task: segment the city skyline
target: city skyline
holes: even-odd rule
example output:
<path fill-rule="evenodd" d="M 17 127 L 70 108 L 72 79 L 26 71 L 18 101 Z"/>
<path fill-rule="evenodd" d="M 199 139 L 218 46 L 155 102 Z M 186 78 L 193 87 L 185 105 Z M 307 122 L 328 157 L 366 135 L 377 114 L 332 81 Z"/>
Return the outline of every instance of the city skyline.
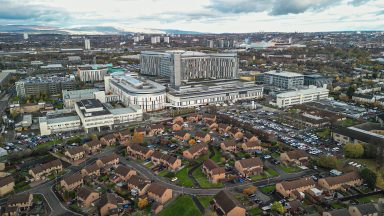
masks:
<path fill-rule="evenodd" d="M 0 10 L 0 25 L 32 25 L 49 26 L 63 28 L 71 28 L 87 26 L 113 26 L 123 30 L 128 29 L 146 28 L 151 29 L 173 29 L 212 33 L 242 33 L 263 31 L 268 32 L 292 32 L 347 31 L 384 30 L 384 9 L 384 2 L 377 0 L 339 0 L 335 1 L 327 0 L 308 1 L 288 0 L 279 1 L 275 0 L 270 1 L 262 0 L 255 1 L 247 0 L 234 1 L 224 0 L 198 0 L 191 3 L 181 3 L 175 0 L 147 0 L 139 1 L 133 0 L 91 1 L 87 0 L 81 1 L 70 0 L 66 1 L 54 1 L 40 0 L 34 1 L 24 0 L 20 1 L 0 0 L 2 6 Z"/>

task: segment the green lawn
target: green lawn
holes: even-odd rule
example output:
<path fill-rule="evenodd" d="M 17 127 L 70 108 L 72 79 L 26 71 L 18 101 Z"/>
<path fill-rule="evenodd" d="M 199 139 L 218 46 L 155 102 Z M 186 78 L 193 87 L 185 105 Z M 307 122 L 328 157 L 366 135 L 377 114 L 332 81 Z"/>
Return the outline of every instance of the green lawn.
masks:
<path fill-rule="evenodd" d="M 270 192 L 274 190 L 275 190 L 275 185 L 268 185 L 270 186 L 265 186 L 260 188 L 259 190 L 263 193 L 265 194 Z"/>
<path fill-rule="evenodd" d="M 162 211 L 161 211 L 159 215 L 162 216 L 174 216 L 178 215 L 189 216 L 193 216 L 202 215 L 198 209 L 195 205 L 191 197 L 186 195 L 182 195 L 178 197 L 171 203 Z"/>
<path fill-rule="evenodd" d="M 251 180 L 255 181 L 268 178 L 268 177 L 272 177 L 280 175 L 274 170 L 269 168 L 266 168 L 262 174 L 256 175 L 250 177 L 251 179 Z"/>
<path fill-rule="evenodd" d="M 278 153 L 274 152 L 270 155 L 276 159 L 279 159 L 280 157 L 280 153 Z"/>
<path fill-rule="evenodd" d="M 325 128 L 325 129 L 317 131 L 316 134 L 318 137 L 325 139 L 329 137 L 331 132 L 330 129 L 331 128 Z"/>
<path fill-rule="evenodd" d="M 184 186 L 188 187 L 192 187 L 193 185 L 193 183 L 191 179 L 189 178 L 188 173 L 188 167 L 184 167 L 184 168 L 180 170 L 176 173 L 176 177 L 178 178 L 178 184 Z"/>
<path fill-rule="evenodd" d="M 272 177 L 277 176 L 280 174 L 278 172 L 270 168 L 266 168 L 265 167 L 264 172 L 267 172 L 267 176 L 268 175 Z"/>
<path fill-rule="evenodd" d="M 206 208 L 208 207 L 210 202 L 213 198 L 213 196 L 201 196 L 197 197 L 201 204 Z"/>
<path fill-rule="evenodd" d="M 375 195 L 364 197 L 357 199 L 360 203 L 366 203 L 373 202 L 377 202 L 379 198 L 383 198 L 383 196 L 379 194 Z"/>
<path fill-rule="evenodd" d="M 346 127 L 354 125 L 357 123 L 354 119 L 350 119 L 348 118 L 340 122 L 342 126 Z"/>
<path fill-rule="evenodd" d="M 287 173 L 293 173 L 301 171 L 302 170 L 298 167 L 294 166 L 286 166 L 282 164 L 278 165 L 278 167 L 282 170 Z"/>
<path fill-rule="evenodd" d="M 222 155 L 220 151 L 221 150 L 214 149 L 215 154 L 211 159 L 217 163 L 221 163 L 221 159 Z"/>
<path fill-rule="evenodd" d="M 150 162 L 145 165 L 145 166 L 150 169 L 153 165 L 153 164 L 154 163 Z"/>
<path fill-rule="evenodd" d="M 251 208 L 253 209 L 249 209 L 249 211 L 248 211 L 251 216 L 263 215 L 262 214 L 262 210 L 259 208 Z"/>
<path fill-rule="evenodd" d="M 336 203 L 332 203 L 331 206 L 335 209 L 339 209 L 344 208 L 348 205 L 346 205 L 340 202 L 334 202 Z"/>
<path fill-rule="evenodd" d="M 225 186 L 222 184 L 224 183 L 213 183 L 208 180 L 206 175 L 204 174 L 200 168 L 197 168 L 192 174 L 195 179 L 196 179 L 199 184 L 201 188 L 216 188 Z"/>
<path fill-rule="evenodd" d="M 163 169 L 165 170 L 160 171 L 157 175 L 162 177 L 166 176 L 169 172 L 167 169 Z"/>
<path fill-rule="evenodd" d="M 36 146 L 36 149 L 40 149 L 47 148 L 56 144 L 58 144 L 62 141 L 58 140 L 54 140 L 40 144 Z"/>

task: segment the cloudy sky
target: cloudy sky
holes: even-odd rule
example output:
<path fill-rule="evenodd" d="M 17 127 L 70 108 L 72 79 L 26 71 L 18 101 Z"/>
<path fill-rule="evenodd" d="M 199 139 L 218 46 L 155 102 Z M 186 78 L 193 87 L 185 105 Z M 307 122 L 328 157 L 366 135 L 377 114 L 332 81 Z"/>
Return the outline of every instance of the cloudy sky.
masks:
<path fill-rule="evenodd" d="M 175 29 L 217 33 L 228 32 L 290 31 L 328 31 L 351 30 L 384 30 L 384 0 L 0 0 L 0 25 L 14 24 L 68 27 L 103 25 L 119 25 L 133 27 L 164 29 Z"/>

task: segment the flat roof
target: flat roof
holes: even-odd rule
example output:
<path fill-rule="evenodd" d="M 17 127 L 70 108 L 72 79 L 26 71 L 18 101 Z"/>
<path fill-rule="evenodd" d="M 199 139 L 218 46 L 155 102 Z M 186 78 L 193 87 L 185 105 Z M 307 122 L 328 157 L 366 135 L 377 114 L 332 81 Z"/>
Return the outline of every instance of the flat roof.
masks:
<path fill-rule="evenodd" d="M 68 99 L 76 99 L 84 97 L 93 96 L 93 93 L 96 92 L 101 91 L 97 89 L 83 89 L 81 90 L 73 90 L 71 91 L 63 90 L 63 98 Z"/>
<path fill-rule="evenodd" d="M 291 77 L 304 77 L 304 75 L 302 74 L 292 72 L 284 71 L 279 71 L 274 70 L 266 72 L 264 74 L 274 75 L 278 76 Z"/>
<path fill-rule="evenodd" d="M 143 78 L 135 78 L 129 75 L 122 74 L 118 74 L 116 75 L 111 75 L 113 79 L 110 79 L 110 82 L 114 84 L 119 86 L 122 90 L 128 93 L 143 94 L 147 94 L 164 92 L 165 94 L 165 90 L 166 88 L 162 85 L 157 83 Z"/>
<path fill-rule="evenodd" d="M 67 116 L 54 118 L 50 118 L 46 119 L 47 123 L 49 124 L 58 123 L 62 123 L 76 121 L 80 121 L 80 118 L 76 115 L 77 116 L 73 115 L 75 116 Z"/>
<path fill-rule="evenodd" d="M 291 97 L 298 96 L 304 94 L 313 94 L 323 92 L 329 92 L 329 90 L 325 88 L 309 88 L 307 89 L 303 89 L 292 91 L 281 93 L 277 94 L 276 97 Z"/>

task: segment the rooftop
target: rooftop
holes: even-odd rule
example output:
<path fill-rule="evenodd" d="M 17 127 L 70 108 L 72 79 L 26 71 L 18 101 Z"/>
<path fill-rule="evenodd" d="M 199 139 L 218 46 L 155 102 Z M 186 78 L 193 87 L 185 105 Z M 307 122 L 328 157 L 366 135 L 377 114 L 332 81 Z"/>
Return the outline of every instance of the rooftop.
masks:
<path fill-rule="evenodd" d="M 305 75 L 301 74 L 292 72 L 284 71 L 279 71 L 273 70 L 271 71 L 265 72 L 265 74 L 280 76 L 289 77 L 301 77 Z"/>

